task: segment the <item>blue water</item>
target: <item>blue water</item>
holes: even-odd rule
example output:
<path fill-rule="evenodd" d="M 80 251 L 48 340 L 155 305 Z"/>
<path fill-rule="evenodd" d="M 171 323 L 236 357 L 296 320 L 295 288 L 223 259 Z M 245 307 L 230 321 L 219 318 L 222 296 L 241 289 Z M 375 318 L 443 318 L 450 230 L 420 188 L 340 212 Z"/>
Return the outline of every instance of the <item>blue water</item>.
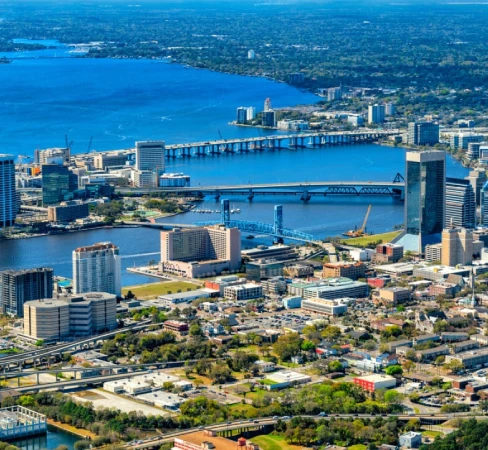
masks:
<path fill-rule="evenodd" d="M 168 144 L 219 138 L 219 129 L 224 138 L 258 135 L 258 130 L 228 125 L 235 117 L 236 108 L 243 105 L 262 109 L 265 98 L 270 97 L 275 107 L 315 102 L 318 97 L 283 84 L 259 78 L 235 76 L 202 70 L 188 69 L 166 61 L 97 59 L 46 57 L 55 54 L 68 56 L 66 48 L 16 54 L 4 53 L 0 56 L 16 57 L 11 64 L 0 65 L 0 108 L 2 152 L 32 156 L 35 149 L 65 145 L 65 133 L 74 143 L 73 152 L 86 152 L 91 137 L 93 137 L 92 149 L 103 150 L 132 147 L 136 140 L 164 139 Z"/>
<path fill-rule="evenodd" d="M 49 427 L 47 434 L 26 439 L 12 441 L 12 444 L 23 450 L 53 450 L 60 445 L 66 445 L 70 450 L 74 450 L 74 442 L 81 440 L 81 438 L 72 434 L 56 428 Z"/>
<path fill-rule="evenodd" d="M 106 60 L 48 56 L 57 52 L 70 57 L 65 47 L 37 52 L 26 52 L 10 64 L 0 65 L 0 108 L 2 152 L 31 156 L 35 148 L 64 145 L 64 134 L 74 141 L 73 151 L 86 152 L 89 140 L 93 136 L 93 148 L 103 150 L 133 146 L 134 140 L 163 139 L 168 143 L 199 141 L 218 138 L 219 129 L 224 138 L 260 135 L 264 131 L 227 125 L 233 119 L 238 106 L 254 106 L 260 111 L 265 97 L 270 97 L 275 107 L 316 102 L 317 97 L 289 86 L 264 79 L 229 75 L 202 70 L 188 69 L 162 61 L 132 60 Z M 374 145 L 359 145 L 316 149 L 270 151 L 254 154 L 174 160 L 169 162 L 167 170 L 184 172 L 190 175 L 194 185 L 259 182 L 330 180 L 392 180 L 397 172 L 404 173 L 405 149 Z M 391 198 L 361 197 L 315 197 L 306 205 L 296 197 L 256 197 L 251 204 L 244 197 L 230 197 L 233 206 L 242 210 L 239 219 L 271 223 L 273 219 L 273 206 L 278 203 L 284 206 L 284 227 L 302 230 L 321 238 L 338 235 L 362 223 L 368 204 L 373 204 L 367 230 L 377 233 L 390 230 L 403 222 L 403 203 Z M 111 241 L 119 246 L 122 254 L 123 284 L 130 285 L 155 280 L 126 272 L 126 268 L 156 259 L 160 244 L 158 230 L 140 229 L 106 229 L 39 238 L 0 242 L 0 269 L 42 266 L 54 267 L 56 274 L 71 277 L 71 251 L 77 247 L 103 241 Z M 188 213 L 164 220 L 174 223 L 191 223 L 201 220 L 217 220 L 219 215 Z M 449 176 L 466 176 L 468 171 L 449 156 L 447 170 Z M 198 208 L 221 209 L 213 198 L 207 198 Z M 252 241 L 244 240 L 242 245 L 249 246 L 270 242 L 267 238 L 258 237 Z"/>

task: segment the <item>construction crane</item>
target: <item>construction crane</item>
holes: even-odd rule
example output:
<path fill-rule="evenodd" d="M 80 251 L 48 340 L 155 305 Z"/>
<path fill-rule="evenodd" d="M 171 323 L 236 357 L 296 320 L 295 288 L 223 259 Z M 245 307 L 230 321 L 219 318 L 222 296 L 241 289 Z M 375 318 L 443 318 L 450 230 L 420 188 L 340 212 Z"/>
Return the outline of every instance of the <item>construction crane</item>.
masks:
<path fill-rule="evenodd" d="M 217 130 L 221 140 L 224 140 L 222 135 L 220 131 L 221 130 Z"/>
<path fill-rule="evenodd" d="M 71 148 L 74 142 L 73 140 L 69 141 L 68 139 L 68 135 L 66 133 L 65 135 L 65 142 L 66 148 L 70 149 L 71 151 Z"/>
<path fill-rule="evenodd" d="M 88 146 L 87 153 L 89 153 L 91 149 L 93 138 L 94 137 L 90 137 L 90 140 Z"/>
<path fill-rule="evenodd" d="M 344 236 L 351 237 L 359 237 L 367 235 L 368 234 L 364 231 L 366 230 L 366 226 L 370 213 L 372 207 L 371 203 L 368 207 L 362 226 L 359 228 L 354 230 L 350 230 L 345 233 L 343 233 Z"/>

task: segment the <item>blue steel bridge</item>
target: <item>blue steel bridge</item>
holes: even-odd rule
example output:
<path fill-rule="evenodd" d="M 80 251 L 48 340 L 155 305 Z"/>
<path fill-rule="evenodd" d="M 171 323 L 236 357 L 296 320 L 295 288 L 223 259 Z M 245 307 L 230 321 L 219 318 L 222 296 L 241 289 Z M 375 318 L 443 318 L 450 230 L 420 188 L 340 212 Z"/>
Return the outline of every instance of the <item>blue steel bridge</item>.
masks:
<path fill-rule="evenodd" d="M 127 224 L 132 224 L 149 228 L 154 228 L 164 230 L 170 230 L 176 228 L 191 228 L 203 226 L 222 225 L 231 228 L 237 228 L 241 231 L 246 233 L 267 235 L 273 237 L 279 242 L 283 242 L 284 239 L 288 239 L 305 242 L 317 242 L 313 235 L 296 230 L 283 227 L 283 209 L 282 205 L 275 205 L 274 210 L 274 222 L 271 224 L 253 221 L 235 220 L 231 220 L 230 215 L 230 203 L 228 199 L 221 200 L 221 216 L 220 220 L 214 221 L 203 221 L 190 224 L 167 223 L 161 222 L 148 223 L 144 222 L 124 222 Z"/>

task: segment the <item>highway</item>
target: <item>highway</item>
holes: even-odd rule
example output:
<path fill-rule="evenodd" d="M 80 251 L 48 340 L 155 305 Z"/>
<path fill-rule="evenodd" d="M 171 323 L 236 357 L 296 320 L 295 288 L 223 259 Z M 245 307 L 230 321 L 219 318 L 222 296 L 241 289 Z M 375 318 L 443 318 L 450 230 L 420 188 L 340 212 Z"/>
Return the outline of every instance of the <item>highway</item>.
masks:
<path fill-rule="evenodd" d="M 0 366 L 4 372 L 11 364 L 20 364 L 29 360 L 36 360 L 54 354 L 58 354 L 75 347 L 87 345 L 95 341 L 107 339 L 117 334 L 133 330 L 131 331 L 142 329 L 152 325 L 151 320 L 147 320 L 122 328 L 113 330 L 109 332 L 94 336 L 90 336 L 76 341 L 68 342 L 52 346 L 20 353 L 2 358 L 1 357 Z"/>
<path fill-rule="evenodd" d="M 263 427 L 269 425 L 274 425 L 280 420 L 287 422 L 293 419 L 290 417 L 282 418 L 275 417 L 271 418 L 261 418 L 228 422 L 185 430 L 181 430 L 166 434 L 164 436 L 147 439 L 143 441 L 136 441 L 136 443 L 127 443 L 124 448 L 139 450 L 157 448 L 162 444 L 173 442 L 174 438 L 183 436 L 204 429 L 218 432 L 249 428 Z M 335 418 L 351 418 L 374 419 L 380 416 L 385 417 L 394 417 L 401 421 L 408 421 L 415 418 L 421 420 L 429 421 L 438 423 L 446 421 L 454 417 L 460 417 L 462 414 L 449 414 L 423 415 L 415 414 L 403 415 L 385 414 L 381 415 L 361 414 L 331 414 L 326 416 L 314 415 L 304 415 L 299 417 L 310 418 L 317 420 Z"/>

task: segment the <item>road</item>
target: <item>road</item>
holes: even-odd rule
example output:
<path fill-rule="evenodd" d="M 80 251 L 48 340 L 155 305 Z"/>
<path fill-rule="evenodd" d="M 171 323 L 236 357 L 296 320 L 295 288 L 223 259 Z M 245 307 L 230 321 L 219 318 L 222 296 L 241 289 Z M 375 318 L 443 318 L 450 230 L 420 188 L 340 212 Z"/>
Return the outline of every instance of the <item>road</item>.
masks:
<path fill-rule="evenodd" d="M 169 433 L 161 437 L 156 437 L 133 443 L 126 444 L 125 448 L 137 450 L 156 448 L 165 443 L 173 442 L 174 438 L 205 429 L 218 432 L 246 428 L 254 428 L 269 425 L 275 425 L 280 420 L 287 422 L 291 420 L 291 417 L 285 418 L 280 418 L 276 417 L 270 418 L 266 418 L 254 419 L 224 423 Z M 400 420 L 407 421 L 415 418 L 420 419 L 444 422 L 455 416 L 451 414 L 427 415 L 429 416 L 412 414 L 406 415 L 382 415 L 382 417 L 394 417 Z M 352 418 L 375 419 L 379 415 L 361 414 L 334 414 L 324 417 L 317 415 L 313 416 L 309 415 L 300 416 L 304 418 L 310 418 L 317 420 L 335 418 Z M 481 416 L 481 418 L 487 419 L 487 417 Z M 460 417 L 459 413 L 456 417 Z"/>

